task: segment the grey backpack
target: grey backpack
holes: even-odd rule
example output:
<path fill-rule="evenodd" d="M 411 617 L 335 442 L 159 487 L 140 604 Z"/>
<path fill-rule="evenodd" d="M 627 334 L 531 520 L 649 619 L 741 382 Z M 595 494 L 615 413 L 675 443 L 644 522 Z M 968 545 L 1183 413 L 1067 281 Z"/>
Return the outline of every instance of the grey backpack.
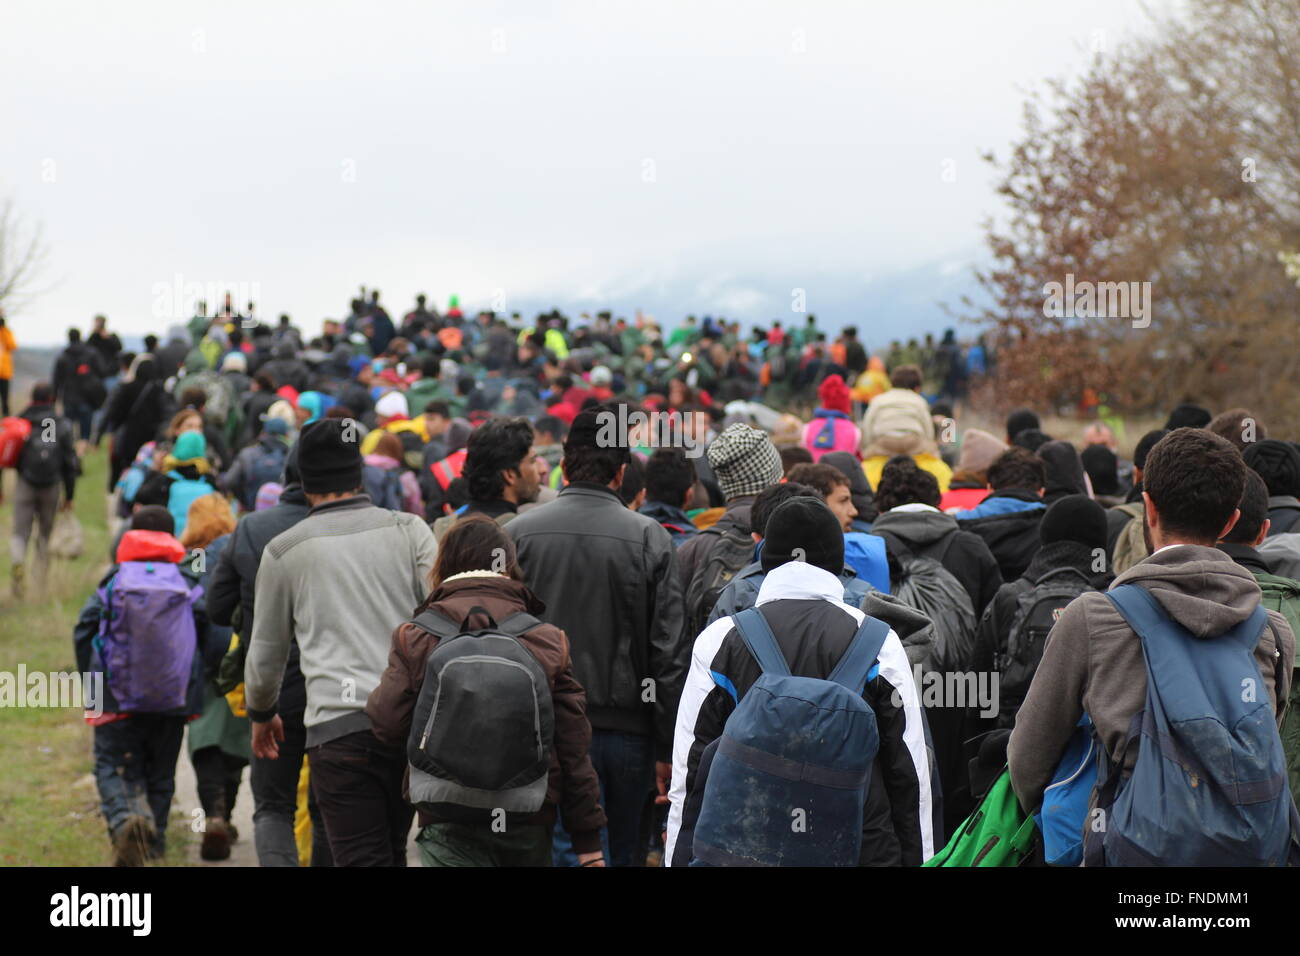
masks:
<path fill-rule="evenodd" d="M 418 809 L 435 812 L 448 807 L 526 813 L 539 811 L 546 797 L 554 727 L 553 705 L 546 673 L 517 637 L 541 624 L 535 617 L 519 612 L 497 624 L 483 608 L 475 606 L 460 625 L 430 607 L 412 621 L 441 640 L 426 661 L 424 682 L 417 697 L 408 745 L 410 802 Z M 468 622 L 477 614 L 487 617 L 490 625 L 470 631 Z"/>

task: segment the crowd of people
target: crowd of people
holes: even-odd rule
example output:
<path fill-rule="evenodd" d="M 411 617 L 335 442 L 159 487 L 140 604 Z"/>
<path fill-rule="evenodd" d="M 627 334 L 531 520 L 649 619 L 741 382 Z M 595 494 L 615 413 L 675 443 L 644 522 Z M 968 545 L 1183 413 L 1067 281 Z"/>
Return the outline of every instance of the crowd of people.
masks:
<path fill-rule="evenodd" d="M 81 612 L 74 637 L 79 670 L 106 675 L 92 723 L 97 781 L 115 863 L 132 866 L 163 855 L 180 748 L 186 741 L 203 808 L 202 858 L 223 860 L 239 836 L 230 818 L 247 767 L 260 865 L 405 866 L 412 823 L 424 865 L 941 865 L 978 836 L 975 810 L 1002 794 L 1018 820 L 1043 817 L 1015 863 L 1285 863 L 1300 775 L 1300 715 L 1290 709 L 1300 586 L 1300 446 L 1272 437 L 1252 411 L 1180 405 L 1124 459 L 1114 428 L 1098 420 L 1077 443 L 1049 436 L 1033 409 L 1014 410 L 997 433 L 961 424 L 961 398 L 996 359 L 983 342 L 898 343 L 872 357 L 850 327 L 830 342 L 814 321 L 741 333 L 738 323 L 690 317 L 665 333 L 651 318 L 463 315 L 455 299 L 440 313 L 422 297 L 399 323 L 364 288 L 346 317 L 307 339 L 285 315 L 271 327 L 225 303 L 129 353 L 101 318 L 84 341 L 77 330 L 19 418 L 12 540 L 15 590 L 42 576 L 55 510 L 71 502 L 87 447 L 108 444 L 112 563 Z M 1074 817 L 1053 829 L 1075 775 L 1063 773 L 1080 739 L 1098 756 Z M 1087 840 L 1084 814 L 1101 810 L 1114 824 Z M 1163 753 L 1176 781 L 1148 786 Z M 22 573 L 35 525 L 37 570 Z"/>

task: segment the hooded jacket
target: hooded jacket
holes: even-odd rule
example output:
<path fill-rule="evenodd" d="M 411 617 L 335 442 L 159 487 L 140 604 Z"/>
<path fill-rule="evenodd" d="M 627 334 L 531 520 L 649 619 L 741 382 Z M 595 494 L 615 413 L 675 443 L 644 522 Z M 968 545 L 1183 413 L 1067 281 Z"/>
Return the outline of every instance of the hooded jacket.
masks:
<path fill-rule="evenodd" d="M 1067 606 L 1048 637 L 1043 656 L 1010 737 L 1008 753 L 1012 784 L 1023 808 L 1036 810 L 1083 712 L 1088 713 L 1112 763 L 1118 763 L 1133 716 L 1146 705 L 1146 670 L 1141 641 L 1104 593 L 1086 593 Z M 1147 588 L 1165 611 L 1196 638 L 1210 641 L 1245 620 L 1261 602 L 1261 592 L 1252 574 L 1218 549 L 1196 545 L 1180 545 L 1160 550 L 1115 579 L 1111 589 L 1131 582 Z M 1288 695 L 1295 656 L 1295 639 L 1283 615 L 1271 610 L 1255 651 L 1255 659 L 1280 725 Z M 1130 748 L 1125 769 L 1130 771 L 1137 760 L 1137 748 Z"/>
<path fill-rule="evenodd" d="M 890 535 L 897 537 L 918 556 L 940 558 L 940 562 L 961 584 L 970 598 L 974 612 L 978 617 L 993 598 L 1002 581 L 994 555 L 978 536 L 963 529 L 953 517 L 933 509 L 903 510 L 896 508 L 877 517 L 872 526 L 872 533 L 886 538 L 887 543 Z M 954 535 L 951 544 L 947 543 L 949 537 Z"/>
<path fill-rule="evenodd" d="M 697 530 L 684 510 L 664 502 L 647 500 L 640 509 L 639 513 L 651 518 L 660 524 L 669 534 L 675 547 L 680 548 L 684 543 L 697 535 Z"/>
<path fill-rule="evenodd" d="M 554 825 L 558 806 L 566 831 L 570 832 L 576 853 L 600 850 L 600 831 L 607 821 L 600 805 L 600 785 L 590 759 L 591 727 L 586 717 L 586 694 L 573 675 L 568 641 L 563 631 L 544 623 L 518 637 L 521 644 L 536 658 L 546 675 L 554 706 L 554 728 L 546 802 L 535 814 L 510 814 L 518 823 Z M 388 665 L 365 706 L 375 735 L 381 742 L 405 749 L 428 658 L 437 647 L 440 639 L 409 620 L 394 630 Z M 541 618 L 546 606 L 521 582 L 490 572 L 472 572 L 443 581 L 416 613 L 431 607 L 453 620 L 463 621 L 474 607 L 481 607 L 498 623 L 518 612 Z M 461 818 L 419 812 L 420 826 Z M 465 818 L 478 821 L 483 813 L 470 811 Z M 404 795 L 409 795 L 409 771 L 404 783 Z"/>
<path fill-rule="evenodd" d="M 876 714 L 880 743 L 864 809 L 861 864 L 917 866 L 937 850 L 938 808 L 922 711 L 909 660 L 897 633 L 891 629 L 878 657 L 878 668 L 862 694 Z M 762 672 L 735 627 L 732 616 L 711 623 L 695 641 L 687 681 L 677 713 L 665 861 L 674 866 L 689 863 L 693 821 L 684 818 L 686 801 L 697 784 L 699 761 L 706 747 L 721 735 L 727 719 Z M 865 616 L 863 612 L 842 603 L 843 583 L 838 577 L 807 562 L 789 562 L 768 572 L 754 605 L 761 608 L 794 675 L 826 678 L 841 658 Z"/>
<path fill-rule="evenodd" d="M 1036 492 L 1013 489 L 1006 489 L 993 494 L 972 511 L 955 514 L 962 528 L 979 536 L 986 544 L 997 562 L 1003 581 L 1014 580 L 1022 575 L 1041 546 L 1039 527 L 1046 509 Z"/>

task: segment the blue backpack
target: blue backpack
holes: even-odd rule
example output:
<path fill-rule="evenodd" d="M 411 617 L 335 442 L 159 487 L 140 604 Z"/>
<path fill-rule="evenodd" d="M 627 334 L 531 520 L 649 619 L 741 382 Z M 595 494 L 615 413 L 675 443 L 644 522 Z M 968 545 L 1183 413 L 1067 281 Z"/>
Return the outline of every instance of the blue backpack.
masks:
<path fill-rule="evenodd" d="M 1040 808 L 1033 816 L 1042 836 L 1044 860 L 1050 866 L 1078 867 L 1083 859 L 1083 833 L 1090 801 L 1098 779 L 1098 751 L 1093 724 L 1085 713 L 1080 719 L 1050 784 L 1045 788 Z"/>
<path fill-rule="evenodd" d="M 1146 707 L 1135 715 L 1118 764 L 1106 774 L 1097 800 L 1102 826 L 1087 825 L 1084 850 L 1087 866 L 1266 866 L 1288 864 L 1296 810 L 1287 782 L 1285 757 L 1273 710 L 1253 655 L 1268 616 L 1261 605 L 1247 619 L 1218 638 L 1197 639 L 1167 615 L 1153 596 L 1142 587 L 1128 583 L 1106 593 L 1141 640 L 1147 671 Z M 1135 768 L 1125 780 L 1123 770 L 1128 749 L 1136 743 L 1139 749 Z"/>
<path fill-rule="evenodd" d="M 254 511 L 258 491 L 264 484 L 280 482 L 288 454 L 288 447 L 282 441 L 274 440 L 268 442 L 260 442 L 255 446 L 250 456 L 250 463 L 241 488 L 237 490 L 242 504 L 246 511 Z"/>
<path fill-rule="evenodd" d="M 735 615 L 736 628 L 763 672 L 727 720 L 709 768 L 692 849 L 697 864 L 721 866 L 855 866 L 859 861 L 865 798 L 879 744 L 876 716 L 862 694 L 890 628 L 883 622 L 867 616 L 828 679 L 792 676 L 780 647 L 759 608 L 750 608 Z"/>
<path fill-rule="evenodd" d="M 187 522 L 190 505 L 200 497 L 215 492 L 214 486 L 206 480 L 185 478 L 173 471 L 171 475 L 175 476 L 169 490 L 167 507 L 174 520 L 174 536 L 179 539 L 182 535 Z"/>

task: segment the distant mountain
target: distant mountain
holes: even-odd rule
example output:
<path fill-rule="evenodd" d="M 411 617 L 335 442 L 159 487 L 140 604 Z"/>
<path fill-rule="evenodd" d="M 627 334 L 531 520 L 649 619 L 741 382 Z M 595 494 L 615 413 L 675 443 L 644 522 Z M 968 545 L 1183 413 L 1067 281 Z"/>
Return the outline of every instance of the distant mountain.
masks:
<path fill-rule="evenodd" d="M 511 302 L 509 307 L 527 317 L 556 306 L 570 316 L 607 309 L 631 319 L 637 309 L 656 317 L 665 327 L 676 325 L 686 314 L 722 316 L 740 320 L 746 328 L 779 320 L 787 327 L 804 324 L 805 316 L 792 310 L 801 289 L 805 311 L 816 315 L 822 331 L 836 332 L 845 325 L 858 325 L 859 334 L 870 348 L 884 347 L 890 339 L 918 337 L 955 326 L 959 338 L 973 337 L 975 326 L 960 322 L 941 307 L 945 303 L 957 315 L 969 314 L 960 304 L 963 295 L 978 303 L 986 300 L 973 275 L 974 256 L 934 262 L 902 271 L 878 275 L 822 270 L 796 272 L 793 268 L 763 274 L 678 274 L 628 278 L 550 300 L 531 295 Z"/>

